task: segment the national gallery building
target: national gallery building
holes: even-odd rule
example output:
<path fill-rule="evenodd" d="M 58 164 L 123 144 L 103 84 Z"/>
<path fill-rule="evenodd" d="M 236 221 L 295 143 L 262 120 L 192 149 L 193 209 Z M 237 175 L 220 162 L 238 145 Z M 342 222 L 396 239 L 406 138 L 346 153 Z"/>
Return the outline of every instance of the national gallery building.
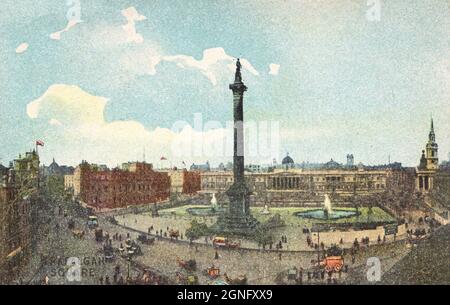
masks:
<path fill-rule="evenodd" d="M 414 173 L 407 170 L 398 163 L 374 167 L 346 165 L 342 165 L 332 160 L 322 165 L 311 168 L 297 168 L 291 157 L 287 156 L 283 159 L 281 167 L 272 169 L 266 172 L 245 172 L 247 185 L 254 195 L 252 199 L 254 204 L 260 205 L 269 204 L 273 206 L 280 205 L 292 205 L 322 202 L 325 194 L 329 194 L 334 201 L 347 202 L 355 195 L 364 196 L 384 192 L 388 188 L 394 188 L 406 183 L 414 184 Z M 219 197 L 233 184 L 233 171 L 207 171 L 201 173 L 201 192 L 207 194 L 216 193 Z"/>

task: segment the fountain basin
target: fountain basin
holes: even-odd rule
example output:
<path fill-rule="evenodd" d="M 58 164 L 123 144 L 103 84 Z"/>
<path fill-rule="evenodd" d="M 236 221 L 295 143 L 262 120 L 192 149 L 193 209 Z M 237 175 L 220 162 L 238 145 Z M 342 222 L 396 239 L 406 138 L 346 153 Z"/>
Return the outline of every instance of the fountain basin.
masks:
<path fill-rule="evenodd" d="M 197 207 L 187 208 L 186 211 L 190 214 L 196 216 L 216 216 L 223 213 L 227 210 L 227 208 L 217 207 L 212 207 L 209 206 L 205 207 Z"/>
<path fill-rule="evenodd" d="M 327 220 L 334 220 L 356 216 L 360 214 L 358 211 L 358 213 L 354 210 L 346 210 L 336 209 L 330 210 L 332 211 L 328 213 L 323 209 L 312 209 L 310 210 L 302 211 L 294 213 L 295 216 L 302 218 L 310 219 Z"/>

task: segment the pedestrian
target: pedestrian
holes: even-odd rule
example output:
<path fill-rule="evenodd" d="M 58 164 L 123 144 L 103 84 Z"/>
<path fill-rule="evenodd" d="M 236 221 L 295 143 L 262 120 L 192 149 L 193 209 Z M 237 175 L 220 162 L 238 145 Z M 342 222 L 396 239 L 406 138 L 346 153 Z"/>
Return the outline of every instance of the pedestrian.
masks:
<path fill-rule="evenodd" d="M 105 283 L 106 285 L 110 285 L 110 281 L 109 276 L 106 276 L 105 279 Z"/>
<path fill-rule="evenodd" d="M 282 253 L 280 251 L 279 255 L 279 259 L 281 262 L 282 258 Z"/>
<path fill-rule="evenodd" d="M 214 259 L 217 259 L 215 260 L 219 259 L 219 255 L 217 250 L 215 251 L 215 255 Z"/>
<path fill-rule="evenodd" d="M 100 276 L 99 281 L 100 285 L 103 285 L 103 276 Z"/>
<path fill-rule="evenodd" d="M 125 284 L 124 283 L 124 279 L 123 276 L 120 276 L 119 281 L 118 279 L 118 284 L 121 285 Z"/>

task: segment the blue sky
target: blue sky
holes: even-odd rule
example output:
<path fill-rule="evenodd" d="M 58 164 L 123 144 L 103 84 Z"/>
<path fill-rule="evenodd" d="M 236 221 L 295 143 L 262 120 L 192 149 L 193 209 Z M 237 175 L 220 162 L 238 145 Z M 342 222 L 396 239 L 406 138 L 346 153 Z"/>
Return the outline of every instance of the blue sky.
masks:
<path fill-rule="evenodd" d="M 232 96 L 227 84 L 233 80 L 232 64 L 235 57 L 244 58 L 243 78 L 249 89 L 245 98 L 245 119 L 251 121 L 277 121 L 280 125 L 279 150 L 273 155 L 279 159 L 287 152 L 297 161 L 324 162 L 331 158 L 344 163 L 346 153 L 354 153 L 355 161 L 368 164 L 385 163 L 388 158 L 412 166 L 416 165 L 427 139 L 430 117 L 434 118 L 441 159 L 446 159 L 450 148 L 450 47 L 450 18 L 448 2 L 444 0 L 410 1 L 380 1 L 380 21 L 369 21 L 365 15 L 369 7 L 366 0 L 330 1 L 159 1 L 79 1 L 81 22 L 56 36 L 51 34 L 64 29 L 68 24 L 67 13 L 77 2 L 67 5 L 65 1 L 17 1 L 5 0 L 0 15 L 0 59 L 2 66 L 0 73 L 0 162 L 5 163 L 33 145 L 35 139 L 42 139 L 47 144 L 41 151 L 43 162 L 48 163 L 53 156 L 61 163 L 77 164 L 83 159 L 112 165 L 141 158 L 145 149 L 147 161 L 157 162 L 163 154 L 175 162 L 228 161 L 229 156 L 187 155 L 177 154 L 170 142 L 187 134 L 170 130 L 180 120 L 193 125 L 194 113 L 201 113 L 204 122 L 214 120 L 223 124 L 232 118 Z M 220 135 L 210 132 L 206 133 L 206 142 L 214 143 Z M 271 64 L 279 65 L 279 73 L 269 73 Z M 266 162 L 270 156 L 250 160 Z"/>

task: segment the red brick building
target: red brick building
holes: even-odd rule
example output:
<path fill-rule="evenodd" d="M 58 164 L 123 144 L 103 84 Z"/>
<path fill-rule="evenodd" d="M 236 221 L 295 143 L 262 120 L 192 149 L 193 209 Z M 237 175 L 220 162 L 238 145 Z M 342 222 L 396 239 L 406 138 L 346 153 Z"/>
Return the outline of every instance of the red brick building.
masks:
<path fill-rule="evenodd" d="M 198 171 L 186 171 L 186 169 L 183 173 L 183 186 L 182 193 L 192 195 L 190 194 L 195 194 L 199 191 L 201 190 L 201 181 L 200 172 Z"/>
<path fill-rule="evenodd" d="M 170 190 L 170 179 L 167 173 L 154 171 L 151 164 L 137 162 L 123 164 L 122 168 L 109 169 L 84 162 L 75 169 L 73 183 L 74 193 L 83 203 L 96 208 L 119 208 L 134 205 L 147 204 L 164 200 L 169 198 Z"/>

